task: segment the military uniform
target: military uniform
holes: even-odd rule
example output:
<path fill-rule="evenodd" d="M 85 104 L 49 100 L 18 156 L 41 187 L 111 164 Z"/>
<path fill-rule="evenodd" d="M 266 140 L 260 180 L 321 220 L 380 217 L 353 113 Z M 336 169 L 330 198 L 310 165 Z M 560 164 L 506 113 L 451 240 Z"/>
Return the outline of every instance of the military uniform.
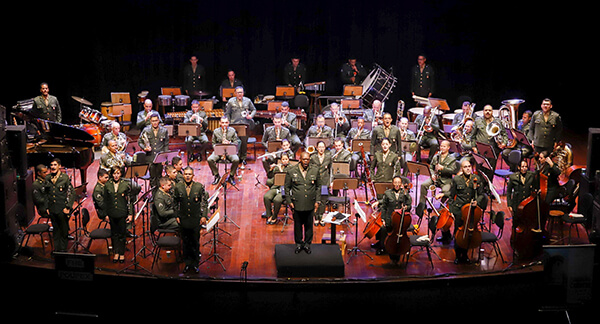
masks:
<path fill-rule="evenodd" d="M 153 199 L 152 217 L 151 222 L 152 231 L 159 229 L 165 229 L 176 230 L 180 227 L 177 221 L 177 215 L 175 209 L 175 202 L 172 194 L 168 192 L 165 192 L 160 188 L 155 191 Z"/>
<path fill-rule="evenodd" d="M 290 138 L 291 146 L 293 151 L 297 151 L 302 144 L 299 138 L 297 131 L 298 130 L 297 125 L 297 115 L 292 112 L 282 113 L 282 121 L 286 121 L 282 125 L 290 130 Z"/>
<path fill-rule="evenodd" d="M 297 247 L 312 243 L 313 235 L 313 213 L 316 202 L 321 200 L 321 185 L 327 185 L 320 182 L 319 169 L 315 166 L 310 164 L 306 170 L 303 169 L 300 163 L 286 170 L 285 191 L 287 205 L 294 203 L 294 212 L 293 216 L 294 222 L 294 240 Z"/>
<path fill-rule="evenodd" d="M 322 185 L 329 186 L 331 181 L 330 177 L 331 175 L 332 157 L 332 152 L 326 149 L 323 155 L 321 157 L 318 152 L 313 153 L 310 158 L 310 164 L 316 167 L 318 171 L 319 175 L 319 180 Z M 323 214 L 325 210 L 325 205 L 323 202 L 319 207 L 315 216 L 316 220 L 321 220 Z"/>
<path fill-rule="evenodd" d="M 142 110 L 138 112 L 136 122 L 136 127 L 141 130 L 142 130 L 148 126 L 151 126 L 150 118 L 146 119 L 147 114 L 155 114 L 157 115 L 161 123 L 163 121 L 157 111 L 153 110 L 152 110 L 148 113 L 144 110 Z"/>
<path fill-rule="evenodd" d="M 507 184 L 506 197 L 507 205 L 512 208 L 514 221 L 513 228 L 518 224 L 517 215 L 518 207 L 522 201 L 531 196 L 532 192 L 538 185 L 536 184 L 537 176 L 534 171 L 527 171 L 524 176 L 520 172 L 516 172 L 510 175 L 508 179 Z"/>
<path fill-rule="evenodd" d="M 103 219 L 107 216 L 106 209 L 106 205 L 104 197 L 105 197 L 105 184 L 103 184 L 99 182 L 97 182 L 93 190 L 92 195 L 94 206 L 98 217 L 102 219 Z"/>
<path fill-rule="evenodd" d="M 306 75 L 306 71 L 307 71 L 306 67 L 303 63 L 299 63 L 294 70 L 293 62 L 288 62 L 284 68 L 284 74 L 283 81 L 284 79 L 284 84 L 289 85 L 296 87 L 305 80 L 307 79 Z"/>
<path fill-rule="evenodd" d="M 338 111 L 338 117 L 345 117 L 344 122 L 340 124 L 336 119 L 334 122 L 334 128 L 333 130 L 335 134 L 334 137 L 346 138 L 345 137 L 346 135 L 351 128 L 351 126 L 350 122 L 348 118 L 346 118 L 344 113 L 340 111 L 339 113 Z M 324 118 L 334 118 L 335 116 L 333 112 L 329 110 L 323 113 Z"/>
<path fill-rule="evenodd" d="M 184 181 L 176 183 L 173 198 L 175 202 L 177 215 L 180 221 L 180 231 L 182 239 L 183 257 L 186 266 L 197 267 L 200 260 L 199 239 L 200 240 L 201 219 L 207 217 L 208 211 L 208 195 L 203 184 L 193 181 L 189 185 Z"/>
<path fill-rule="evenodd" d="M 266 128 L 264 133 L 262 137 L 262 143 L 265 148 L 268 148 L 268 142 L 273 141 L 281 140 L 285 139 L 290 140 L 291 136 L 290 130 L 286 127 L 280 126 L 282 127 L 277 128 L 276 126 L 271 126 Z"/>
<path fill-rule="evenodd" d="M 251 118 L 255 118 L 254 117 L 256 113 L 256 109 L 252 101 L 248 97 L 243 97 L 241 102 L 235 97 L 231 97 L 228 101 L 225 108 L 225 115 L 229 120 L 231 124 L 244 124 L 248 125 L 247 132 L 253 129 L 254 125 L 253 119 L 249 119 L 242 116 L 242 112 L 247 111 L 247 112 Z M 243 136 L 239 136 L 240 142 L 239 150 L 238 155 L 241 161 L 244 161 L 246 159 L 247 151 L 247 145 L 248 135 Z"/>
<path fill-rule="evenodd" d="M 436 174 L 438 173 L 435 169 L 438 164 L 442 165 L 444 168 L 439 172 L 437 180 L 435 186 L 440 188 L 445 195 L 449 193 L 452 180 L 452 177 L 457 173 L 458 169 L 458 165 L 456 159 L 452 153 L 448 153 L 443 159 L 440 154 L 435 154 L 432 159 L 429 168 L 431 174 Z M 420 203 L 425 203 L 425 198 L 427 195 L 429 187 L 434 184 L 431 177 L 423 182 L 420 187 Z"/>
<path fill-rule="evenodd" d="M 393 177 L 400 174 L 400 164 L 398 156 L 395 152 L 389 151 L 385 157 L 382 151 L 379 151 L 372 155 L 371 161 L 370 172 L 372 176 L 372 182 L 392 182 Z"/>
<path fill-rule="evenodd" d="M 393 188 L 386 190 L 379 201 L 378 207 L 381 209 L 381 217 L 384 222 L 385 226 L 382 226 L 376 235 L 377 241 L 376 245 L 379 248 L 377 254 L 382 254 L 385 240 L 393 228 L 392 219 L 393 210 L 400 209 L 404 206 L 410 210 L 412 204 L 412 200 L 410 195 L 402 189 L 397 191 Z M 393 260 L 397 260 L 398 256 L 389 255 Z M 408 179 L 406 179 L 407 183 Z"/>
<path fill-rule="evenodd" d="M 290 167 L 289 165 L 283 166 L 276 166 L 267 173 L 268 177 L 267 184 L 269 186 L 269 190 L 263 195 L 263 201 L 265 208 L 265 217 L 268 219 L 275 218 L 279 213 L 283 200 L 282 188 L 278 185 L 274 185 L 273 180 L 275 174 L 279 172 L 284 172 Z"/>
<path fill-rule="evenodd" d="M 113 248 L 115 254 L 123 255 L 125 252 L 125 241 L 127 233 L 127 224 L 126 220 L 128 216 L 133 216 L 134 212 L 134 208 L 132 200 L 132 189 L 131 182 L 126 180 L 122 179 L 116 183 L 112 178 L 104 185 L 104 201 L 106 214 L 109 218 L 111 229 L 111 237 Z"/>
<path fill-rule="evenodd" d="M 189 162 L 191 161 L 193 154 L 193 145 L 197 143 L 202 147 L 200 148 L 201 152 L 205 152 L 207 148 L 208 144 L 208 138 L 206 134 L 206 130 L 208 129 L 208 119 L 206 114 L 204 111 L 200 110 L 196 113 L 193 112 L 193 110 L 188 110 L 185 115 L 183 122 L 186 123 L 198 123 L 195 117 L 193 122 L 191 119 L 194 113 L 202 118 L 201 127 L 201 132 L 199 136 L 186 136 L 185 140 L 186 146 L 186 150 Z"/>
<path fill-rule="evenodd" d="M 47 104 L 45 98 L 41 95 L 38 96 L 33 99 L 33 106 L 31 112 L 35 117 L 55 122 L 62 123 L 62 114 L 60 105 L 57 98 L 49 94 Z"/>
<path fill-rule="evenodd" d="M 435 89 L 435 81 L 434 79 L 435 75 L 434 70 L 431 65 L 426 64 L 422 71 L 421 70 L 419 65 L 415 65 L 412 70 L 411 77 L 411 92 L 418 96 L 423 97 L 428 97 L 430 93 L 433 93 Z"/>
<path fill-rule="evenodd" d="M 560 141 L 562 137 L 563 124 L 560 116 L 557 112 L 550 110 L 547 121 L 545 120 L 543 111 L 539 110 L 533 113 L 529 129 L 527 136 L 529 140 L 532 144 L 536 152 L 546 151 L 548 153 L 552 152 L 554 148 L 554 144 Z"/>
<path fill-rule="evenodd" d="M 439 143 L 436 134 L 440 133 L 439 122 L 437 116 L 432 109 L 432 119 L 429 125 L 432 127 L 433 131 L 429 132 L 424 131 L 419 143 L 416 143 L 423 147 L 429 148 L 430 153 L 428 158 L 429 162 L 435 153 L 439 148 Z M 420 113 L 415 119 L 415 123 L 417 127 L 417 130 L 421 130 L 422 127 L 425 122 L 425 115 Z"/>
<path fill-rule="evenodd" d="M 388 138 L 390 142 L 390 151 L 400 155 L 402 148 L 401 137 L 401 133 L 398 127 L 394 125 L 390 125 L 389 129 L 387 129 L 382 125 L 377 125 L 371 132 L 371 155 L 378 151 L 381 151 L 381 143 L 384 138 Z"/>
<path fill-rule="evenodd" d="M 162 176 L 163 168 L 162 164 L 158 163 L 153 163 L 155 156 L 159 153 L 169 151 L 169 135 L 167 129 L 160 124 L 156 130 L 151 125 L 145 127 L 140 134 L 138 141 L 138 144 L 142 149 L 148 146 L 152 147 L 150 152 L 146 152 L 145 161 L 146 163 L 150 163 L 150 183 L 151 187 L 156 187 L 158 184 L 158 179 Z M 139 163 L 144 161 L 135 161 Z"/>
<path fill-rule="evenodd" d="M 63 210 L 67 208 L 70 212 L 76 199 L 71 181 L 68 175 L 60 171 L 54 178 L 52 174 L 46 175 L 46 190 L 48 202 L 48 212 L 52 222 L 53 228 L 53 237 L 55 250 L 61 252 L 66 251 L 67 247 L 69 231 L 69 225 L 68 220 L 71 214 L 65 214 Z"/>
<path fill-rule="evenodd" d="M 48 202 L 47 187 L 45 178 L 37 177 L 36 178 L 32 185 L 32 194 L 33 202 L 40 217 L 45 218 L 49 218 L 48 209 Z"/>
<path fill-rule="evenodd" d="M 366 69 L 362 64 L 357 61 L 355 65 L 358 71 L 359 72 L 355 72 L 351 65 L 347 62 L 343 64 L 340 70 L 340 77 L 343 84 L 352 84 L 357 85 L 361 84 L 363 80 L 367 77 L 368 73 Z M 354 81 L 352 81 L 351 77 L 354 77 Z"/>
<path fill-rule="evenodd" d="M 213 146 L 217 145 L 222 144 L 224 139 L 228 140 L 232 144 L 236 144 L 239 150 L 240 144 L 240 139 L 238 138 L 236 130 L 232 127 L 228 127 L 225 132 L 220 127 L 213 130 L 212 141 Z M 217 162 L 221 158 L 213 152 L 208 158 L 207 161 L 211 170 L 213 176 L 219 176 L 219 172 Z M 228 154 L 226 158 L 231 163 L 230 176 L 234 178 L 240 161 L 238 154 Z"/>

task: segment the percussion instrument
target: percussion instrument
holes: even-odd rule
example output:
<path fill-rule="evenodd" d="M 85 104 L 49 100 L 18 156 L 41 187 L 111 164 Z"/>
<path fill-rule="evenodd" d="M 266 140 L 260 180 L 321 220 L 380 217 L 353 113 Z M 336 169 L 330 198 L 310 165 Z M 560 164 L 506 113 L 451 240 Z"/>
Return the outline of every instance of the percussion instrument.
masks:
<path fill-rule="evenodd" d="M 410 122 L 414 122 L 416 118 L 418 115 L 422 115 L 423 113 L 424 108 L 422 107 L 413 107 L 408 110 L 408 117 Z"/>
<path fill-rule="evenodd" d="M 161 106 L 171 106 L 172 102 L 172 96 L 168 95 L 159 95 L 157 101 L 158 105 Z"/>
<path fill-rule="evenodd" d="M 187 107 L 190 103 L 190 96 L 186 95 L 176 95 L 175 98 L 175 105 L 179 107 Z"/>
<path fill-rule="evenodd" d="M 102 133 L 98 125 L 97 125 L 93 123 L 89 123 L 87 124 L 81 124 L 79 128 L 89 134 L 94 138 L 91 142 L 95 145 L 93 146 L 100 146 L 102 139 Z"/>
<path fill-rule="evenodd" d="M 376 100 L 384 101 L 388 98 L 396 84 L 397 80 L 391 73 L 386 71 L 375 63 L 375 67 L 362 82 L 362 90 L 363 92 L 361 98 L 367 107 L 372 107 L 372 103 Z"/>
<path fill-rule="evenodd" d="M 105 118 L 100 111 L 95 110 L 88 107 L 84 107 L 80 110 L 79 115 L 79 117 L 86 122 L 98 124 Z"/>

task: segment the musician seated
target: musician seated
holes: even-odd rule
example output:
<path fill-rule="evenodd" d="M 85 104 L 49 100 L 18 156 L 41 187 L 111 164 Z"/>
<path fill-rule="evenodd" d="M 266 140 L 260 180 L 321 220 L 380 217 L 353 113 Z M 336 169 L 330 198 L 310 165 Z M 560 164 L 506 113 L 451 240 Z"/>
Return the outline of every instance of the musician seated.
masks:
<path fill-rule="evenodd" d="M 379 100 L 374 100 L 370 109 L 368 108 L 365 109 L 362 116 L 365 120 L 367 122 L 371 122 L 372 124 L 371 130 L 375 127 L 379 124 L 380 124 L 380 120 L 383 116 L 382 102 Z"/>
<path fill-rule="evenodd" d="M 332 163 L 337 162 L 348 163 L 350 168 L 350 172 L 354 171 L 350 163 L 351 161 L 352 153 L 344 147 L 344 141 L 340 138 L 336 138 L 334 141 L 334 147 L 332 155 Z M 339 170 L 333 170 L 332 168 L 331 173 L 332 178 L 329 181 L 333 182 L 335 178 L 342 177 L 349 177 L 349 174 L 340 174 Z M 338 196 L 340 190 L 332 190 L 332 196 Z M 353 166 L 356 167 L 356 165 Z"/>
<path fill-rule="evenodd" d="M 277 163 L 272 165 L 267 175 L 268 176 L 267 185 L 269 189 L 263 196 L 263 200 L 265 208 L 265 212 L 262 217 L 267 218 L 266 224 L 269 225 L 275 224 L 283 202 L 283 196 L 281 190 L 282 186 L 278 185 L 274 185 L 274 177 L 276 173 L 285 172 L 289 165 L 290 160 L 288 155 L 283 154 Z"/>
<path fill-rule="evenodd" d="M 346 137 L 346 147 L 352 149 L 352 141 L 355 139 L 363 140 L 367 140 L 371 138 L 371 131 L 365 128 L 365 117 L 357 117 L 357 126 L 350 129 Z M 352 153 L 350 164 L 350 170 L 355 171 L 358 163 L 361 159 L 361 151 L 353 152 Z M 365 156 L 370 152 L 365 151 Z"/>
<path fill-rule="evenodd" d="M 150 125 L 151 125 L 151 117 L 154 115 L 158 116 L 159 122 L 163 123 L 158 112 L 152 109 L 153 108 L 153 104 L 152 100 L 148 99 L 147 98 L 144 102 L 143 107 L 144 109 L 137 113 L 136 127 L 141 130 Z"/>
<path fill-rule="evenodd" d="M 526 198 L 530 197 L 532 193 L 536 188 L 536 172 L 529 170 L 529 166 L 527 160 L 521 160 L 520 162 L 518 171 L 510 175 L 507 182 L 506 195 L 507 206 L 509 211 L 513 217 L 513 229 L 517 227 L 520 222 L 518 210 L 519 206 Z"/>
<path fill-rule="evenodd" d="M 154 192 L 151 225 L 152 227 L 165 230 L 179 230 L 179 221 L 176 214 L 174 200 L 172 194 L 172 181 L 167 177 L 161 177 L 159 180 L 159 188 Z"/>
<path fill-rule="evenodd" d="M 450 143 L 447 139 L 441 142 L 439 151 L 432 158 L 429 169 L 431 176 L 421 184 L 420 193 L 419 204 L 425 204 L 427 207 L 426 198 L 431 186 L 441 189 L 441 193 L 435 194 L 435 198 L 439 199 L 444 196 L 449 196 L 453 176 L 456 174 L 458 165 L 454 155 L 450 153 Z"/>
<path fill-rule="evenodd" d="M 118 151 L 124 152 L 127 147 L 128 141 L 126 134 L 120 131 L 121 127 L 120 123 L 116 121 L 112 121 L 110 125 L 110 132 L 106 133 L 103 137 L 101 144 L 103 153 L 108 151 L 108 143 L 111 139 L 117 141 L 118 147 Z"/>
<path fill-rule="evenodd" d="M 439 130 L 439 122 L 435 113 L 434 115 L 430 106 L 428 106 L 423 109 L 423 114 L 418 115 L 415 119 L 415 123 L 421 135 L 420 139 L 418 144 L 423 148 L 429 148 L 428 162 L 430 163 L 433 156 L 437 151 L 439 147 L 439 143 L 437 137 Z"/>
<path fill-rule="evenodd" d="M 124 167 L 130 165 L 132 161 L 132 157 L 122 152 L 118 152 L 118 145 L 116 140 L 109 140 L 107 146 L 107 151 L 101 155 L 100 162 L 100 168 L 104 169 L 108 171 L 114 166 L 118 166 L 122 171 L 120 172 L 124 173 Z"/>
<path fill-rule="evenodd" d="M 235 128 L 229 126 L 229 120 L 226 116 L 222 116 L 220 120 L 220 127 L 215 129 L 212 136 L 212 146 L 223 144 L 235 144 L 239 149 L 241 142 L 237 135 Z M 228 181 L 233 184 L 235 184 L 235 177 L 240 160 L 236 151 L 235 153 L 224 156 L 219 156 L 213 151 L 211 155 L 207 159 L 211 172 L 214 177 L 213 185 L 218 183 L 220 179 L 219 171 L 217 163 L 221 159 L 230 163 L 231 163 L 231 168 L 229 172 L 229 177 Z"/>
<path fill-rule="evenodd" d="M 408 178 L 397 175 L 392 180 L 393 187 L 385 191 L 381 198 L 374 202 L 371 206 L 375 209 L 379 209 L 381 213 L 382 225 L 376 236 L 376 242 L 371 246 L 377 249 L 376 255 L 381 255 L 385 253 L 385 240 L 393 229 L 392 220 L 392 213 L 396 210 L 404 208 L 402 207 L 410 208 L 412 204 L 412 199 L 408 189 L 408 186 L 410 182 Z M 390 255 L 391 259 L 396 262 L 399 260 L 399 256 Z"/>
<path fill-rule="evenodd" d="M 420 161 L 420 147 L 416 141 L 416 135 L 413 131 L 408 128 L 409 124 L 409 120 L 405 117 L 401 117 L 399 123 L 400 137 L 403 145 L 402 149 L 403 157 L 406 161 Z"/>
<path fill-rule="evenodd" d="M 297 117 L 295 113 L 290 112 L 289 102 L 285 101 L 281 105 L 281 114 L 282 126 L 288 128 L 290 132 L 290 137 L 291 147 L 294 153 L 303 145 L 299 138 L 298 134 L 297 121 L 296 122 Z"/>
<path fill-rule="evenodd" d="M 464 100 L 462 104 L 460 112 L 456 113 L 454 117 L 453 118 L 451 125 L 453 126 L 457 126 L 464 122 L 467 118 L 472 117 L 473 111 L 473 107 L 472 103 L 468 100 Z"/>
<path fill-rule="evenodd" d="M 200 109 L 200 104 L 198 100 L 193 100 L 191 104 L 191 110 L 187 111 L 184 117 L 183 123 L 195 123 L 201 125 L 201 132 L 199 136 L 186 136 L 185 140 L 186 146 L 186 151 L 188 158 L 188 162 L 192 162 L 195 157 L 198 161 L 202 161 L 202 156 L 206 151 L 209 145 L 208 138 L 206 134 L 206 130 L 208 129 L 208 120 L 206 112 Z M 196 155 L 193 154 L 193 148 L 194 144 L 200 144 L 200 154 Z"/>
<path fill-rule="evenodd" d="M 265 154 L 263 161 L 263 166 L 267 174 L 272 168 L 281 158 L 283 156 L 287 156 L 289 161 L 295 159 L 295 155 L 292 151 L 290 141 L 286 139 L 281 140 L 281 145 L 277 152 L 272 152 L 272 154 Z"/>
<path fill-rule="evenodd" d="M 322 115 L 318 115 L 316 119 L 316 124 L 309 127 L 306 137 L 310 137 L 327 138 L 331 141 L 333 138 L 333 132 L 332 128 L 326 125 L 325 124 L 325 117 Z"/>
<path fill-rule="evenodd" d="M 183 160 L 178 156 L 173 156 L 172 161 L 171 159 L 171 164 L 174 168 L 176 175 L 176 182 L 180 182 L 184 181 L 183 166 Z"/>
<path fill-rule="evenodd" d="M 282 118 L 280 113 L 276 113 L 273 118 L 273 125 L 266 128 L 261 141 L 266 150 L 270 141 L 279 141 L 285 139 L 289 141 L 291 137 L 291 134 L 288 128 L 282 126 Z"/>
<path fill-rule="evenodd" d="M 345 137 L 351 127 L 349 120 L 343 112 L 340 106 L 337 102 L 330 103 L 330 109 L 322 114 L 326 118 L 333 118 L 335 127 L 334 131 L 335 137 Z"/>
<path fill-rule="evenodd" d="M 228 100 L 225 109 L 225 117 L 226 115 L 232 124 L 244 124 L 248 126 L 247 131 L 253 130 L 255 124 L 253 119 L 256 113 L 256 109 L 252 100 L 244 95 L 244 88 L 240 86 L 235 88 L 235 96 Z M 240 144 L 238 154 L 240 161 L 244 164 L 246 164 L 248 133 L 244 136 L 239 136 Z"/>

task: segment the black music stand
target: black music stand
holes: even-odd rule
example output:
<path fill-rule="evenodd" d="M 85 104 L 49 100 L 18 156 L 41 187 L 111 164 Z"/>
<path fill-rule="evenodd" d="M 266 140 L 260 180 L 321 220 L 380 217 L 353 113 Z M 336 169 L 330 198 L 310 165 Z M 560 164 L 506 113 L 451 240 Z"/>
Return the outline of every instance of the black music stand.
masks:
<path fill-rule="evenodd" d="M 314 146 L 316 150 L 316 146 L 318 142 L 323 141 L 325 145 L 325 147 L 329 147 L 331 143 L 329 142 L 331 142 L 330 138 L 326 137 L 316 137 L 310 136 L 312 137 L 306 137 L 306 145 L 307 147 L 312 146 Z"/>
<path fill-rule="evenodd" d="M 173 157 L 178 156 L 180 155 L 180 151 L 169 151 L 165 152 L 161 152 L 156 154 L 153 161 L 154 164 L 158 164 L 169 163 L 172 161 Z"/>
<path fill-rule="evenodd" d="M 283 200 L 284 210 L 284 218 L 282 222 L 283 223 L 282 227 L 281 232 L 283 232 L 289 220 L 292 219 L 289 215 L 288 210 L 288 206 L 286 202 L 285 195 L 285 182 L 286 172 L 278 172 L 274 174 L 273 180 L 273 184 L 274 186 L 278 186 L 280 187 L 281 195 Z"/>
<path fill-rule="evenodd" d="M 348 250 L 349 257 L 346 263 L 347 265 L 353 257 L 359 254 L 359 252 L 366 256 L 372 260 L 374 259 L 364 251 L 359 248 L 358 233 L 358 227 L 359 219 L 360 219 L 367 224 L 367 220 L 366 215 L 356 200 L 354 202 L 355 215 L 356 219 L 355 226 L 355 246 Z M 361 240 L 360 242 L 362 242 L 362 238 Z"/>
<path fill-rule="evenodd" d="M 361 156 L 363 168 L 369 168 L 367 160 L 367 156 L 370 152 L 371 143 L 371 139 L 352 139 L 351 144 L 351 148 L 352 152 L 361 152 L 361 148 L 363 149 L 365 154 L 364 159 Z M 365 175 L 366 171 L 363 171 L 360 177 L 362 182 L 364 182 L 365 200 L 363 203 L 368 204 L 369 202 L 368 195 L 367 180 Z M 358 165 L 357 168 L 358 170 Z"/>
<path fill-rule="evenodd" d="M 218 208 L 215 213 L 211 216 L 206 225 L 206 231 L 208 232 L 213 231 L 212 252 L 206 259 L 198 264 L 201 265 L 208 261 L 208 260 L 213 259 L 213 263 L 217 263 L 221 265 L 223 272 L 227 270 L 222 262 L 224 259 L 218 254 L 217 249 L 217 242 L 218 244 L 217 235 L 218 225 L 220 217 L 220 211 Z"/>
<path fill-rule="evenodd" d="M 431 177 L 431 172 L 428 165 L 424 163 L 419 162 L 407 161 L 407 167 L 409 171 L 410 172 L 415 175 L 416 188 L 419 189 L 419 176 L 422 175 L 429 177 Z M 415 190 L 415 199 L 412 201 L 416 201 L 417 195 L 417 190 Z"/>
<path fill-rule="evenodd" d="M 151 271 L 141 266 L 137 259 L 138 255 L 147 250 L 145 239 L 146 229 L 145 231 L 146 223 L 146 218 L 149 214 L 148 209 L 148 203 L 152 196 L 149 194 L 154 190 L 147 190 L 147 191 L 133 203 L 135 207 L 141 201 L 143 201 L 143 205 L 135 215 L 132 221 L 132 226 L 133 234 L 136 235 L 136 221 L 141 214 L 144 213 L 146 217 L 142 216 L 142 238 L 143 242 L 142 247 L 139 251 L 136 252 L 136 238 L 132 239 L 133 244 L 133 248 L 134 254 L 131 264 L 117 272 L 118 273 L 124 272 L 132 268 L 135 270 L 143 270 L 149 274 L 153 274 Z M 150 256 L 154 253 L 150 252 Z M 144 255 L 145 259 L 148 255 Z"/>
<path fill-rule="evenodd" d="M 82 222 L 81 217 L 81 208 L 83 203 L 86 199 L 86 188 L 87 182 L 81 185 L 74 188 L 75 195 L 77 198 L 77 207 L 73 208 L 70 215 L 74 216 L 75 225 L 75 231 L 74 229 L 75 237 L 74 243 L 72 247 L 74 253 L 78 252 L 77 251 L 77 247 L 80 246 L 89 253 L 89 251 L 79 240 L 79 232 L 82 231 L 87 235 L 87 230 L 81 226 Z"/>
<path fill-rule="evenodd" d="M 227 185 L 230 175 L 228 169 L 226 167 L 223 175 L 217 185 L 217 188 L 223 187 L 223 200 L 224 208 L 223 221 L 227 221 L 229 219 L 227 215 Z M 237 153 L 237 145 L 233 144 L 220 144 L 214 146 L 214 154 L 217 154 L 219 156 L 226 156 Z M 230 221 L 237 227 L 240 228 L 234 221 Z M 240 190 L 236 186 L 232 184 L 238 191 Z"/>
<path fill-rule="evenodd" d="M 492 146 L 492 145 L 480 142 L 476 143 L 478 154 L 484 157 L 489 160 L 489 159 L 493 159 L 496 160 L 497 156 Z M 490 168 L 493 172 L 494 169 L 490 167 Z"/>
<path fill-rule="evenodd" d="M 214 231 L 217 231 L 213 235 L 213 239 L 209 240 L 204 245 L 210 244 L 214 242 L 214 244 L 220 244 L 226 247 L 231 250 L 231 247 L 224 243 L 218 240 L 218 233 L 221 232 L 230 236 L 232 234 L 219 227 L 218 223 L 214 225 Z M 218 187 L 218 189 L 209 197 L 208 202 L 208 207 L 213 213 L 217 209 L 221 210 L 218 206 L 219 197 L 219 193 L 223 187 Z M 209 228 L 204 235 L 208 235 L 211 229 Z M 218 217 L 220 221 L 220 214 Z"/>

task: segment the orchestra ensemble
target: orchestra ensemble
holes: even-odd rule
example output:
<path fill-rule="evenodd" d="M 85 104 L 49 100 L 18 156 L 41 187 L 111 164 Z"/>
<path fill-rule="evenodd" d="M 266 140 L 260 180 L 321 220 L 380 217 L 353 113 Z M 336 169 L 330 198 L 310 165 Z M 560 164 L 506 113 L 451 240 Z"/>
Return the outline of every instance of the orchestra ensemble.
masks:
<path fill-rule="evenodd" d="M 373 247 L 380 254 L 388 254 L 394 263 L 407 254 L 408 236 L 418 234 L 420 225 L 426 224 L 430 235 L 446 245 L 454 242 L 457 263 L 470 263 L 469 251 L 478 246 L 481 240 L 480 220 L 499 198 L 493 179 L 503 167 L 510 171 L 506 178 L 506 202 L 513 219 L 513 248 L 524 255 L 529 252 L 527 245 L 542 244 L 523 235 L 525 223 L 543 230 L 545 224 L 532 225 L 526 220 L 533 216 L 522 212 L 527 199 L 543 193 L 542 205 L 549 206 L 558 198 L 562 187 L 559 178 L 572 162 L 568 148 L 562 141 L 562 122 L 550 99 L 543 99 L 539 110 L 519 112 L 520 99 L 506 100 L 496 107 L 489 103 L 476 110 L 474 102 L 468 98 L 456 112 L 432 99 L 433 85 L 427 90 L 413 93 L 416 109 L 405 111 L 405 103 L 400 99 L 391 111 L 388 98 L 365 101 L 357 108 L 346 108 L 337 99 L 300 121 L 300 115 L 307 107 L 296 107 L 293 98 L 280 99 L 276 109 L 258 118 L 257 101 L 247 97 L 242 84 L 231 70 L 221 87 L 234 89 L 231 97 L 222 96 L 223 115 L 217 119 L 218 126 L 209 131 L 209 113 L 200 105 L 201 97 L 193 97 L 179 125 L 197 125 L 197 134 L 179 134 L 185 143 L 185 152 L 161 162 L 156 156 L 169 151 L 171 137 L 167 128 L 166 115 L 157 111 L 153 100 L 145 98 L 134 124 L 140 132 L 136 143 L 140 150 L 132 154 L 127 149 L 132 142 L 118 121 L 112 121 L 102 138 L 97 179 L 93 179 L 93 201 L 97 214 L 110 222 L 115 262 L 122 262 L 130 223 L 135 213 L 133 206 L 142 191 L 136 182 L 126 178 L 126 169 L 139 164 L 147 165 L 151 195 L 151 230 L 170 230 L 181 234 L 186 271 L 199 269 L 199 232 L 211 216 L 207 186 L 236 185 L 246 164 L 249 140 L 253 133 L 263 133 L 260 142 L 266 154 L 256 157 L 259 175 L 266 177 L 262 218 L 268 226 L 283 221 L 288 207 L 292 214 L 296 253 L 310 253 L 314 226 L 326 226 L 326 215 L 335 211 L 347 214 L 351 205 L 345 200 L 331 199 L 348 196 L 348 191 L 364 190 L 368 226 L 376 226 Z M 65 251 L 68 233 L 67 219 L 74 202 L 74 189 L 69 178 L 61 170 L 61 160 L 55 159 L 47 166 L 37 165 L 33 195 L 39 216 L 51 218 L 54 229 L 54 249 Z M 57 99 L 48 95 L 48 84 L 43 84 L 41 97 L 35 99 L 32 110 L 37 118 L 60 123 L 62 118 Z M 306 68 L 295 57 L 285 69 L 286 85 L 294 87 L 295 97 L 304 93 Z M 369 72 L 355 60 L 349 60 L 339 72 L 346 84 L 361 85 Z M 186 86 L 189 95 L 205 86 L 199 74 L 204 73 L 194 60 L 192 69 L 186 70 L 192 79 Z M 196 180 L 191 162 L 204 160 L 210 168 L 211 179 Z M 348 190 L 333 189 L 334 180 L 347 178 L 358 179 L 359 187 Z M 428 67 L 419 70 L 417 65 L 414 73 L 417 83 L 430 82 L 434 72 Z M 230 206 L 241 207 L 245 202 L 240 200 L 227 202 Z"/>

